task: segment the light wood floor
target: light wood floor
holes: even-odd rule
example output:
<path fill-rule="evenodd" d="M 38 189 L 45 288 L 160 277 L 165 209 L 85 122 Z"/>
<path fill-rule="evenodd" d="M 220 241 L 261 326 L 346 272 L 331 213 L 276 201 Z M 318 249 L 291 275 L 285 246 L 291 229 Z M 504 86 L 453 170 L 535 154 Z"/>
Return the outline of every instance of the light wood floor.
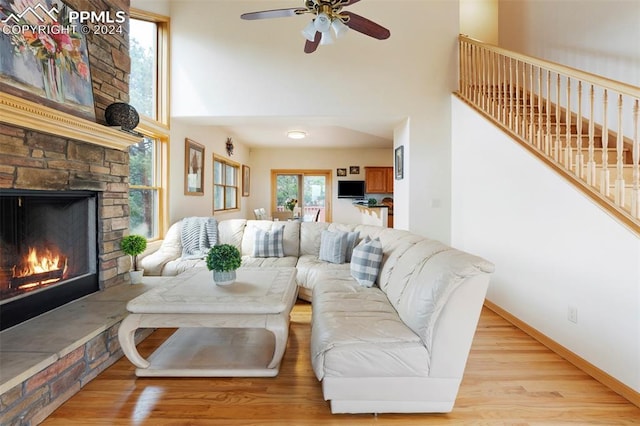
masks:
<path fill-rule="evenodd" d="M 453 412 L 448 414 L 331 415 L 328 403 L 322 397 L 320 384 L 312 373 L 309 359 L 310 305 L 298 302 L 293 311 L 289 342 L 278 378 L 136 378 L 132 364 L 124 357 L 97 377 L 51 415 L 42 425 L 286 425 L 448 425 L 471 424 L 494 425 L 547 425 L 640 424 L 640 409 L 585 374 L 488 309 L 483 310 L 468 362 L 465 375 Z M 171 330 L 158 330 L 138 346 L 142 355 L 146 356 L 171 334 Z"/>

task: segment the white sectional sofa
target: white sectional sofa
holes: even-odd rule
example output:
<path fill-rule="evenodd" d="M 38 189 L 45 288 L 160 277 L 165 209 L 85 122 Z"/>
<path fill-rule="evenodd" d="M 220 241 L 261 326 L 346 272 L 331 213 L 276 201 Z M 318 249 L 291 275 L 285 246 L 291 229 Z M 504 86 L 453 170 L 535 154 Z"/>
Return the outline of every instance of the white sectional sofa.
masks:
<path fill-rule="evenodd" d="M 233 244 L 241 250 L 244 267 L 277 266 L 296 266 L 300 297 L 312 302 L 311 361 L 316 376 L 321 381 L 325 399 L 330 400 L 333 413 L 432 412 L 450 412 L 453 408 L 493 268 L 491 263 L 483 259 L 409 232 L 375 226 L 335 224 L 311 222 L 277 222 L 239 219 L 222 221 L 218 225 L 218 242 Z M 382 260 L 375 285 L 367 288 L 353 278 L 350 263 L 330 263 L 319 259 L 323 231 L 357 232 L 360 240 L 367 238 L 380 241 L 382 248 Z M 191 267 L 204 267 L 204 261 L 180 260 L 180 222 L 171 227 L 160 249 L 141 260 L 146 274 L 175 275 Z M 278 227 L 284 227 L 284 258 L 252 258 L 256 229 L 271 231 Z"/>

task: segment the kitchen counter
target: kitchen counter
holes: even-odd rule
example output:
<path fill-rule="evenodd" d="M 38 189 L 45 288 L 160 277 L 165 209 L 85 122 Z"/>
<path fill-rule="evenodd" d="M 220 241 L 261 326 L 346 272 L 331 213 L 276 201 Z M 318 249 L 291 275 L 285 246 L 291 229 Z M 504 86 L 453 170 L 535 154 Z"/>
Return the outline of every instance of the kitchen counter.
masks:
<path fill-rule="evenodd" d="M 372 205 L 372 206 L 365 204 L 354 204 L 354 208 L 355 207 L 360 210 L 361 214 L 361 219 L 360 223 L 370 225 L 374 225 L 379 226 L 388 227 L 389 221 L 389 206 L 382 204 Z"/>

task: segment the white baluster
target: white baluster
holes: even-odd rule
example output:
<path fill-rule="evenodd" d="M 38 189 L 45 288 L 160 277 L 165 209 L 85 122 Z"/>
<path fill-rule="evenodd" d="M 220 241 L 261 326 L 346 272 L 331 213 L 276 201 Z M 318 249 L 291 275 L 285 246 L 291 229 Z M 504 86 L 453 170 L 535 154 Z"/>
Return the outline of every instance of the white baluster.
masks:
<path fill-rule="evenodd" d="M 623 131 L 622 124 L 623 102 L 622 95 L 619 93 L 618 104 L 617 140 L 616 147 L 617 152 L 616 167 L 616 175 L 614 201 L 617 206 L 624 207 L 625 199 L 625 183 L 623 173 L 623 166 L 624 162 L 623 155 Z"/>
<path fill-rule="evenodd" d="M 582 122 L 583 118 L 582 111 L 582 81 L 578 81 L 578 95 L 577 119 L 576 123 L 577 127 L 577 151 L 575 165 L 575 173 L 579 178 L 584 179 L 585 175 L 584 168 L 584 156 L 582 150 L 583 150 L 582 129 Z"/>
<path fill-rule="evenodd" d="M 565 116 L 566 126 L 565 134 L 566 140 L 566 144 L 564 152 L 564 157 L 563 162 L 568 171 L 572 169 L 572 156 L 571 125 L 572 121 L 571 116 L 571 78 L 567 76 L 567 86 L 566 88 L 567 104 Z"/>
<path fill-rule="evenodd" d="M 610 172 L 608 166 L 608 92 L 605 88 L 603 96 L 603 123 L 602 136 L 603 140 L 602 145 L 602 165 L 603 167 L 600 182 L 600 191 L 603 195 L 608 196 L 610 195 Z"/>
<path fill-rule="evenodd" d="M 551 105 L 550 101 L 551 95 L 551 72 L 547 70 L 546 86 L 547 84 L 546 107 L 546 127 L 545 132 L 544 151 L 547 156 L 550 156 L 551 152 Z"/>
<path fill-rule="evenodd" d="M 543 112 L 542 103 L 543 98 L 542 95 L 542 68 L 538 67 L 538 105 L 537 124 L 536 145 L 538 149 L 542 149 L 542 143 L 543 121 L 543 115 L 542 110 Z"/>
<path fill-rule="evenodd" d="M 555 116 L 556 120 L 555 125 L 555 135 L 553 147 L 553 159 L 557 162 L 559 162 L 560 156 L 561 143 L 560 136 L 560 118 L 561 92 L 561 78 L 560 74 L 557 74 L 556 91 L 556 97 Z"/>
<path fill-rule="evenodd" d="M 639 124 L 639 101 L 636 99 L 633 110 L 633 124 L 634 128 L 633 149 L 632 155 L 633 167 L 632 201 L 631 212 L 633 217 L 640 218 L 640 145 L 639 130 L 638 132 Z"/>
<path fill-rule="evenodd" d="M 588 151 L 587 174 L 587 183 L 592 186 L 596 186 L 596 165 L 594 159 L 594 131 L 595 133 L 594 124 L 594 107 L 595 101 L 594 86 L 592 83 L 590 90 L 590 105 L 589 128 L 589 142 Z"/>

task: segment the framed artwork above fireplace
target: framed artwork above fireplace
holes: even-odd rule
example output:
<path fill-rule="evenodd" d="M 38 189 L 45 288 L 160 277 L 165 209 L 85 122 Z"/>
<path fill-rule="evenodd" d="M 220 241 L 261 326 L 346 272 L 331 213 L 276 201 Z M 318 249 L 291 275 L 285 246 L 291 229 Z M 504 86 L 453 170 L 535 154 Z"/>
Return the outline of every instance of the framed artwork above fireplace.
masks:
<path fill-rule="evenodd" d="M 41 13 L 22 13 L 12 0 L 0 0 L 0 18 L 6 31 L 0 32 L 0 55 L 3 59 L 0 63 L 0 91 L 92 121 L 96 120 L 86 36 L 79 30 L 84 27 L 70 19 L 69 13 L 72 9 L 60 0 L 42 0 L 38 3 Z M 37 34 L 22 28 L 38 28 Z"/>

